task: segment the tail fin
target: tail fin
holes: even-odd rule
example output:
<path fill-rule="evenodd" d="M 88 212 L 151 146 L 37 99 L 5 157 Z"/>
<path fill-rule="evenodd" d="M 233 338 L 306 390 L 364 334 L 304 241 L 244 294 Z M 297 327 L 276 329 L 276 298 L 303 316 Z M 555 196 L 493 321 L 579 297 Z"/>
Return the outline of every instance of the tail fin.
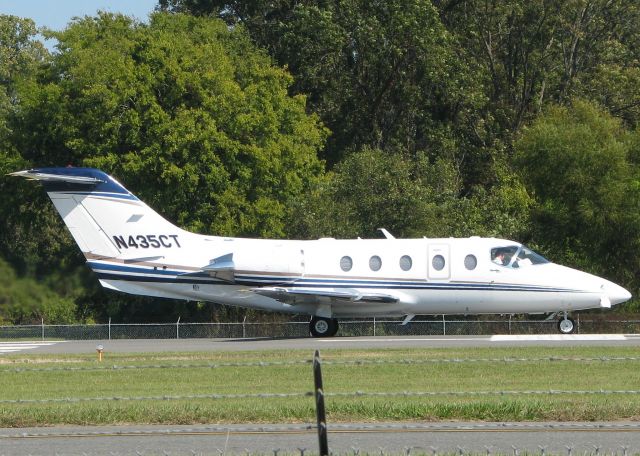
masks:
<path fill-rule="evenodd" d="M 53 203 L 75 240 L 87 259 L 148 257 L 161 256 L 168 248 L 181 248 L 181 238 L 186 232 L 167 221 L 126 189 L 112 177 L 96 168 L 41 168 L 11 173 L 13 175 L 41 181 Z"/>

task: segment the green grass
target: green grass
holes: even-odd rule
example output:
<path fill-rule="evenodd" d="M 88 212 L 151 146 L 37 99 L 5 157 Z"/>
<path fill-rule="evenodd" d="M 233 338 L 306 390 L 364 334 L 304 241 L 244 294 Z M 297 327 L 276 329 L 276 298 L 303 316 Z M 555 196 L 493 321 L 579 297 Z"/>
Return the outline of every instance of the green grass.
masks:
<path fill-rule="evenodd" d="M 105 354 L 105 362 L 97 363 L 95 355 L 77 356 L 16 355 L 0 358 L 0 401 L 15 400 L 122 397 L 152 397 L 198 395 L 308 392 L 314 388 L 311 363 L 277 366 L 174 367 L 195 364 L 300 361 L 309 360 L 313 354 L 306 351 L 278 352 L 138 354 Z M 327 393 L 355 392 L 542 390 L 640 390 L 639 360 L 601 361 L 569 361 L 553 360 L 518 362 L 503 361 L 448 362 L 415 364 L 397 363 L 402 360 L 505 358 L 586 357 L 639 357 L 638 349 L 622 347 L 599 347 L 551 348 L 529 347 L 525 348 L 500 348 L 405 350 L 327 350 L 322 353 L 324 385 Z M 597 420 L 640 419 L 640 395 L 634 394 L 562 395 L 521 395 L 394 397 L 328 397 L 326 401 L 328 421 L 437 420 L 483 420 L 487 421 L 558 420 L 592 421 Z M 108 400 L 52 403 L 0 403 L 0 427 L 13 427 L 60 424 L 177 423 L 314 422 L 314 406 L 312 397 L 289 398 Z M 330 361 L 363 361 L 388 361 L 384 364 L 331 364 Z M 114 366 L 165 366 L 140 369 L 113 369 Z"/>

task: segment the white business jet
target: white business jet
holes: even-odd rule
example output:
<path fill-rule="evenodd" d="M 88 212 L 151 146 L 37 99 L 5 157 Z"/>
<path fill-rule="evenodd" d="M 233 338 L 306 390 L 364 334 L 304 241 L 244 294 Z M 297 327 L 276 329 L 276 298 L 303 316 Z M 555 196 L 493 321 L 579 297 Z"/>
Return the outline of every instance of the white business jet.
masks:
<path fill-rule="evenodd" d="M 132 294 L 209 302 L 311 316 L 309 330 L 314 337 L 333 336 L 338 331 L 338 317 L 404 317 L 404 325 L 416 315 L 546 313 L 562 315 L 557 326 L 562 333 L 572 333 L 575 323 L 566 315 L 570 311 L 592 308 L 608 308 L 631 298 L 627 290 L 605 279 L 552 263 L 520 243 L 493 238 L 396 239 L 384 229 L 385 239 L 357 240 L 322 239 L 309 241 L 248 239 L 201 235 L 188 232 L 170 223 L 108 175 L 96 169 L 67 167 L 32 169 L 11 174 L 41 182 L 103 287 Z"/>

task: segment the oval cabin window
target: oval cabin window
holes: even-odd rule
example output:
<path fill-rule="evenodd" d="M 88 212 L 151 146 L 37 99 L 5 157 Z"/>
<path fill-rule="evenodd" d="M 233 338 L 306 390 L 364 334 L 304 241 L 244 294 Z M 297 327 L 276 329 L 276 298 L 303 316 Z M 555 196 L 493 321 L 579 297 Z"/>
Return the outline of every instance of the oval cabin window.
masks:
<path fill-rule="evenodd" d="M 372 271 L 376 271 L 380 270 L 382 262 L 381 263 L 381 258 L 378 256 L 372 256 L 369 261 L 369 266 Z"/>
<path fill-rule="evenodd" d="M 441 255 L 435 255 L 432 260 L 432 266 L 436 271 L 440 271 L 444 269 L 445 265 L 445 258 Z"/>
<path fill-rule="evenodd" d="M 410 256 L 406 255 L 405 255 L 400 258 L 399 262 L 400 268 L 404 271 L 408 271 L 411 269 L 412 265 L 412 260 Z"/>
<path fill-rule="evenodd" d="M 465 257 L 464 264 L 466 269 L 469 270 L 473 270 L 476 268 L 477 264 L 477 259 L 474 255 L 470 254 Z"/>
<path fill-rule="evenodd" d="M 351 270 L 353 265 L 352 259 L 348 256 L 343 256 L 340 261 L 340 265 L 341 269 L 345 272 L 347 272 Z"/>

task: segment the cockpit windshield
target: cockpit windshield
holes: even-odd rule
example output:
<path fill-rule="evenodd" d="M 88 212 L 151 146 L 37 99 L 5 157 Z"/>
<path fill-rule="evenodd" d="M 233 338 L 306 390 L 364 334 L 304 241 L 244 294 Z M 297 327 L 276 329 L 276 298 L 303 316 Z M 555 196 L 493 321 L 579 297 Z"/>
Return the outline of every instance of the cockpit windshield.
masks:
<path fill-rule="evenodd" d="M 497 247 L 491 249 L 491 261 L 501 266 L 512 268 L 517 268 L 541 264 L 550 263 L 547 259 L 527 247 L 523 245 L 513 245 L 509 246 Z"/>

